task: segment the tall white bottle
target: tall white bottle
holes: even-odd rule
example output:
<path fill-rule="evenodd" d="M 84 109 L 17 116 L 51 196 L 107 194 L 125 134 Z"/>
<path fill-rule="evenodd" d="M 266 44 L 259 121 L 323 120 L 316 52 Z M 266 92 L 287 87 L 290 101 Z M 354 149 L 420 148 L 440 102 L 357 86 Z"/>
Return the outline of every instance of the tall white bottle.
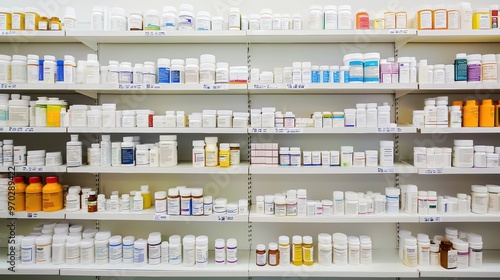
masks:
<path fill-rule="evenodd" d="M 68 167 L 74 167 L 81 166 L 83 161 L 82 156 L 82 142 L 78 140 L 78 135 L 71 135 L 71 141 L 67 142 L 66 158 L 66 162 Z"/>
<path fill-rule="evenodd" d="M 112 150 L 112 148 L 110 139 L 110 135 L 102 135 L 101 148 L 101 166 L 111 166 Z"/>

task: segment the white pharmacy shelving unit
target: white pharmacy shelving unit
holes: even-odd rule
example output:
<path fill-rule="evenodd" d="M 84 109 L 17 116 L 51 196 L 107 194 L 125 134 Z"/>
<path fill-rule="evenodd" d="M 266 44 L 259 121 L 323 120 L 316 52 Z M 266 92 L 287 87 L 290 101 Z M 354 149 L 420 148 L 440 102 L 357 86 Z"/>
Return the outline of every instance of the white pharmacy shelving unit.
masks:
<path fill-rule="evenodd" d="M 157 142 L 160 134 L 176 134 L 179 142 L 179 165 L 171 168 L 82 166 L 78 167 L 55 166 L 0 167 L 2 173 L 14 172 L 26 176 L 44 176 L 57 175 L 63 184 L 94 188 L 108 197 L 113 190 L 125 194 L 148 183 L 151 193 L 177 186 L 202 187 L 206 196 L 227 197 L 229 202 L 247 198 L 252 205 L 257 195 L 280 193 L 290 189 L 305 188 L 311 200 L 331 199 L 333 190 L 384 193 L 386 187 L 414 184 L 423 190 L 436 190 L 439 195 L 455 196 L 457 192 L 470 192 L 470 184 L 493 184 L 499 180 L 500 168 L 417 168 L 403 160 L 412 158 L 414 146 L 453 147 L 453 139 L 473 139 L 476 143 L 499 146 L 496 128 L 418 128 L 410 127 L 412 110 L 423 109 L 425 98 L 446 95 L 452 100 L 500 98 L 500 84 L 268 84 L 130 85 L 42 84 L 0 84 L 0 91 L 38 96 L 57 96 L 73 104 L 97 105 L 116 102 L 118 109 L 149 109 L 158 113 L 168 110 L 199 112 L 204 109 L 225 109 L 242 112 L 257 108 L 274 107 L 279 111 L 291 111 L 301 118 L 317 111 L 337 111 L 355 107 L 356 103 L 388 103 L 391 107 L 391 120 L 396 126 L 381 128 L 108 128 L 0 127 L 1 139 L 11 139 L 32 149 L 64 150 L 70 133 L 79 134 L 86 147 L 98 142 L 102 134 L 111 134 L 112 141 L 120 141 L 122 136 L 140 135 L 143 143 Z M 206 267 L 191 267 L 167 265 L 59 265 L 16 265 L 16 279 L 28 279 L 33 275 L 50 275 L 51 279 L 65 279 L 70 276 L 80 276 L 85 279 L 124 277 L 256 278 L 313 278 L 320 277 L 397 279 L 422 277 L 435 278 L 498 278 L 500 274 L 500 244 L 496 241 L 500 226 L 500 216 L 495 214 L 413 215 L 402 213 L 395 215 L 284 217 L 256 214 L 252 206 L 249 215 L 157 216 L 152 208 L 138 212 L 71 212 L 1 213 L 0 217 L 6 224 L 15 220 L 20 234 L 28 234 L 32 227 L 47 221 L 64 221 L 110 231 L 115 234 L 146 238 L 150 232 L 160 231 L 164 240 L 174 234 L 208 235 L 211 249 L 216 238 L 236 238 L 238 242 L 238 265 L 214 265 L 213 257 Z M 96 0 L 72 3 L 78 11 L 79 27 L 76 31 L 42 32 L 0 31 L 0 54 L 50 54 L 60 57 L 70 53 L 78 60 L 85 59 L 88 53 L 98 53 L 101 66 L 112 60 L 140 63 L 164 57 L 183 59 L 209 53 L 232 66 L 245 65 L 265 71 L 292 65 L 293 61 L 311 61 L 313 65 L 343 65 L 342 55 L 355 52 L 379 52 L 382 58 L 409 56 L 428 60 L 429 64 L 451 64 L 457 52 L 485 54 L 499 52 L 500 30 L 422 30 L 404 29 L 382 30 L 297 30 L 194 32 L 175 31 L 98 32 L 89 30 L 90 6 L 101 4 Z M 317 245 L 317 234 L 324 233 L 344 232 L 348 235 L 370 235 L 373 242 L 373 264 L 356 266 L 295 266 L 259 267 L 255 265 L 256 244 L 278 241 L 279 235 L 311 235 Z M 443 235 L 446 225 L 483 235 L 485 252 L 483 268 L 448 270 L 437 267 L 406 267 L 398 257 L 397 233 L 403 229 L 411 230 L 413 234 Z M 303 150 L 339 150 L 340 146 L 353 145 L 355 151 L 378 150 L 380 141 L 395 141 L 396 163 L 393 167 L 308 167 L 257 166 L 247 163 L 251 143 L 277 143 L 283 147 L 299 147 Z M 240 143 L 243 163 L 229 168 L 194 168 L 191 163 L 192 141 L 216 135 L 221 143 Z M 196 10 L 208 10 L 214 15 L 225 14 L 233 4 L 244 12 L 255 13 L 266 7 L 282 13 L 300 13 L 305 20 L 310 3 L 306 1 L 241 1 L 236 4 L 212 0 L 194 3 Z M 154 0 L 144 0 L 140 4 L 127 0 L 119 3 L 128 11 L 133 9 L 160 8 Z M 353 11 L 362 8 L 372 12 L 387 6 L 387 1 L 375 0 L 363 4 L 353 3 Z M 0 275 L 11 275 L 6 254 L 0 255 Z M 345 0 L 317 0 L 320 5 L 343 5 Z M 1 227 L 0 246 L 7 247 L 7 227 Z M 37 0 L 21 0 L 16 6 L 42 6 Z M 404 3 L 400 9 L 410 12 L 419 8 L 417 3 Z M 484 0 L 483 5 L 499 4 L 492 0 Z M 175 0 L 168 4 L 179 6 L 183 1 Z M 451 0 L 445 0 L 444 4 L 456 4 Z"/>

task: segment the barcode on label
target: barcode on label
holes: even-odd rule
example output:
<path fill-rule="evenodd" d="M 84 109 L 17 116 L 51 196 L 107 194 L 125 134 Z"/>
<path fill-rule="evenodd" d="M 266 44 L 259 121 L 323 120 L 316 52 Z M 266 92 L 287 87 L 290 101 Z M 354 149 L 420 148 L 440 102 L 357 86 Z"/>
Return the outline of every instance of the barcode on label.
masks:
<path fill-rule="evenodd" d="M 378 173 L 395 173 L 395 168 L 393 167 L 378 167 Z"/>
<path fill-rule="evenodd" d="M 203 87 L 204 90 L 227 90 L 228 88 L 227 84 L 204 84 Z"/>
<path fill-rule="evenodd" d="M 164 31 L 145 31 L 144 34 L 144 36 L 166 36 L 166 32 Z"/>
<path fill-rule="evenodd" d="M 138 84 L 122 84 L 118 85 L 118 88 L 121 89 L 129 90 L 130 89 L 141 89 L 142 87 L 142 85 Z"/>
<path fill-rule="evenodd" d="M 290 89 L 305 89 L 305 84 L 287 84 L 287 88 Z"/>
<path fill-rule="evenodd" d="M 0 35 L 16 35 L 16 31 L 14 30 L 9 30 L 5 31 L 6 30 L 2 31 L 1 30 Z"/>
<path fill-rule="evenodd" d="M 45 171 L 45 167 L 43 166 L 22 166 L 21 168 L 21 172 L 43 172 Z"/>
<path fill-rule="evenodd" d="M 441 169 L 424 169 L 423 174 L 442 174 L 443 172 L 443 170 Z"/>
<path fill-rule="evenodd" d="M 146 89 L 159 89 L 162 87 L 158 84 L 147 84 L 146 87 Z"/>
<path fill-rule="evenodd" d="M 252 128 L 252 133 L 269 133 L 269 132 L 268 128 Z"/>
<path fill-rule="evenodd" d="M 440 222 L 441 220 L 442 219 L 438 216 L 436 217 L 423 217 L 423 221 L 426 222 Z"/>
<path fill-rule="evenodd" d="M 34 128 L 32 127 L 9 127 L 9 132 L 34 132 Z"/>
<path fill-rule="evenodd" d="M 278 87 L 277 85 L 269 84 L 254 84 L 254 89 L 277 89 Z"/>
<path fill-rule="evenodd" d="M 302 133 L 303 131 L 303 129 L 301 128 L 275 128 L 274 131 L 274 133 Z"/>
<path fill-rule="evenodd" d="M 0 88 L 3 89 L 13 89 L 17 88 L 17 84 L 0 84 Z"/>
<path fill-rule="evenodd" d="M 224 216 L 217 216 L 217 221 L 233 221 L 234 219 L 234 217 L 232 216 L 228 216 L 222 215 Z"/>
<path fill-rule="evenodd" d="M 394 127 L 389 127 L 385 128 L 379 127 L 378 130 L 379 133 L 393 133 L 398 132 L 398 129 Z"/>
<path fill-rule="evenodd" d="M 156 221 L 167 221 L 168 219 L 168 215 L 166 214 L 160 214 L 156 213 L 154 219 Z"/>
<path fill-rule="evenodd" d="M 392 34 L 408 34 L 409 32 L 409 30 L 407 29 L 393 29 L 389 30 L 389 33 Z"/>
<path fill-rule="evenodd" d="M 38 213 L 33 213 L 27 212 L 26 214 L 26 218 L 36 218 L 38 217 Z"/>

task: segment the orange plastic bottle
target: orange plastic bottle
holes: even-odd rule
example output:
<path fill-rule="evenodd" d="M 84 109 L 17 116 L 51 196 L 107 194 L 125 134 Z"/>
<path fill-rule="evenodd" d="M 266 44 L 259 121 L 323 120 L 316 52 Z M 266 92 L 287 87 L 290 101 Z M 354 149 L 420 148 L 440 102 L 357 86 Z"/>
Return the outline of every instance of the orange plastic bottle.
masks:
<path fill-rule="evenodd" d="M 495 107 L 495 126 L 498 127 L 500 126 L 500 100 Z"/>
<path fill-rule="evenodd" d="M 27 212 L 35 212 L 42 211 L 42 191 L 43 185 L 42 185 L 40 177 L 30 177 L 29 180 L 29 184 L 25 191 L 26 195 L 26 201 L 25 208 Z"/>
<path fill-rule="evenodd" d="M 487 99 L 483 100 L 481 105 L 479 109 L 479 126 L 482 127 L 494 127 L 495 125 L 495 106 L 493 105 L 493 101 L 490 99 Z"/>
<path fill-rule="evenodd" d="M 356 15 L 356 29 L 368 29 L 370 28 L 370 24 L 369 15 L 366 11 L 362 10 L 360 10 Z"/>
<path fill-rule="evenodd" d="M 46 184 L 43 188 L 43 212 L 52 212 L 62 210 L 63 206 L 63 189 L 62 185 L 58 181 L 58 177 L 56 176 L 46 177 Z"/>
<path fill-rule="evenodd" d="M 479 112 L 478 107 L 475 100 L 467 100 L 465 105 L 463 109 L 463 126 L 466 127 L 478 127 L 479 123 Z"/>
<path fill-rule="evenodd" d="M 25 194 L 26 188 L 27 186 L 25 182 L 25 178 L 22 176 L 18 176 L 13 179 L 13 181 L 15 185 L 15 207 L 14 211 L 16 212 L 25 211 L 25 206 L 26 198 Z"/>

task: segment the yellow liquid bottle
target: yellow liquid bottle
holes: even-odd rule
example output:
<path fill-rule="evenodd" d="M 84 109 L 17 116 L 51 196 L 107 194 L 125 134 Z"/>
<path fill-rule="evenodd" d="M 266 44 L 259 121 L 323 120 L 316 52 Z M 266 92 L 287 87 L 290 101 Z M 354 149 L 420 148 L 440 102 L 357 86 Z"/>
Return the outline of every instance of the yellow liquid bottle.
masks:
<path fill-rule="evenodd" d="M 307 266 L 312 266 L 314 262 L 314 251 L 313 240 L 311 236 L 304 236 L 303 239 L 303 247 L 302 245 L 303 253 L 303 264 Z"/>
<path fill-rule="evenodd" d="M 152 200 L 151 196 L 151 192 L 149 190 L 149 186 L 147 185 L 142 185 L 141 188 L 141 192 L 143 199 L 143 209 L 147 209 L 151 207 Z"/>
<path fill-rule="evenodd" d="M 292 250 L 292 264 L 296 266 L 301 266 L 303 263 L 303 254 L 302 241 L 302 237 L 297 235 L 298 236 L 293 236 L 292 243 L 293 241 Z"/>

